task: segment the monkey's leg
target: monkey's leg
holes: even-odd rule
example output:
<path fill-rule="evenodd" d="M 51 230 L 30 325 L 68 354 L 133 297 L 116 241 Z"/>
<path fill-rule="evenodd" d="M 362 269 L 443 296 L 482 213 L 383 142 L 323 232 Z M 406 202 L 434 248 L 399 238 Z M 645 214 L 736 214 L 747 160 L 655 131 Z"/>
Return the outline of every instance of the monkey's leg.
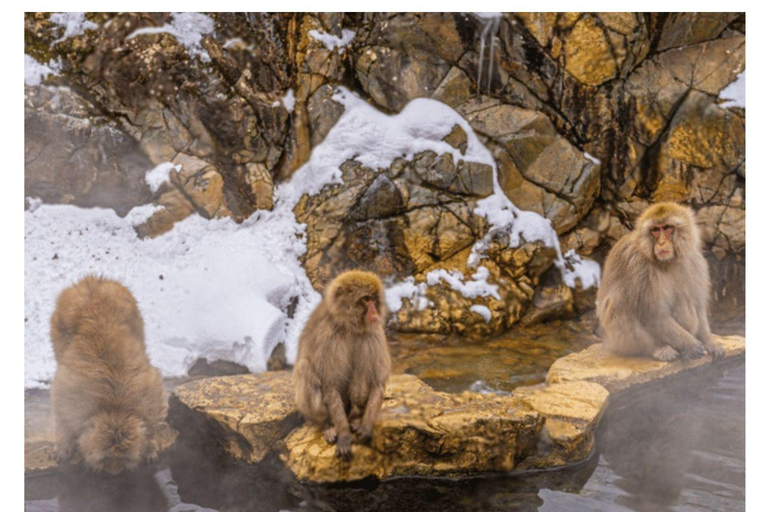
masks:
<path fill-rule="evenodd" d="M 373 424 L 380 410 L 383 400 L 383 386 L 373 386 L 370 392 L 361 424 L 357 431 L 355 441 L 359 443 L 366 443 L 371 440 Z"/>
<path fill-rule="evenodd" d="M 336 455 L 339 459 L 348 460 L 351 458 L 351 433 L 346 414 L 343 400 L 338 390 L 332 387 L 325 387 L 323 394 L 324 398 L 331 422 L 337 434 Z"/>
<path fill-rule="evenodd" d="M 670 315 L 659 315 L 657 319 L 652 323 L 651 332 L 656 336 L 659 343 L 668 345 L 679 352 L 682 355 L 690 357 L 696 357 L 704 354 L 704 348 L 701 342 L 677 323 Z"/>

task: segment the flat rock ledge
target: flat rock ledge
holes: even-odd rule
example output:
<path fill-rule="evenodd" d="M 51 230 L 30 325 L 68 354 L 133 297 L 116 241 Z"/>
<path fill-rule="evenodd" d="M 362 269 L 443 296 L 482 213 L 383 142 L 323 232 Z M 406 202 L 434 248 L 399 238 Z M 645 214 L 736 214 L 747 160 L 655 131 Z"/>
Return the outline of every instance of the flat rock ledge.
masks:
<path fill-rule="evenodd" d="M 477 473 L 552 468 L 584 460 L 592 452 L 596 428 L 612 393 L 711 364 L 709 357 L 670 363 L 617 357 L 609 354 L 599 344 L 560 359 L 552 365 L 546 383 L 516 389 L 512 395 L 494 395 L 473 393 L 449 394 L 436 391 L 414 376 L 393 375 L 388 385 L 381 414 L 374 428 L 371 445 L 353 445 L 353 460 L 344 463 L 334 457 L 335 447 L 325 442 L 317 429 L 303 423 L 293 404 L 293 394 L 289 372 L 275 372 L 204 379 L 176 387 L 170 399 L 169 421 L 180 433 L 180 440 L 244 462 L 257 464 L 271 454 L 277 454 L 299 480 L 318 482 L 352 481 L 370 477 L 381 479 L 399 476 L 458 476 Z M 725 350 L 725 361 L 745 354 L 745 340 L 741 336 L 718 337 Z"/>

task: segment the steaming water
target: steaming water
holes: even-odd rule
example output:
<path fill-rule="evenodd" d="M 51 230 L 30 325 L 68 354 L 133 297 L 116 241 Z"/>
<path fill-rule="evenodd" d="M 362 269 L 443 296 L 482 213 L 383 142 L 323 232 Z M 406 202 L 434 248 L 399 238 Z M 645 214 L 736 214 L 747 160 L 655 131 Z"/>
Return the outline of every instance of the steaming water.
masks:
<path fill-rule="evenodd" d="M 26 511 L 202 511 L 206 510 L 325 511 L 410 510 L 429 511 L 575 511 L 744 511 L 745 437 L 745 369 L 743 360 L 665 381 L 614 397 L 602 424 L 595 453 L 588 461 L 567 469 L 521 475 L 506 475 L 458 480 L 405 478 L 382 483 L 366 482 L 353 485 L 321 486 L 301 485 L 293 481 L 275 459 L 253 468 L 221 463 L 181 449 L 165 455 L 157 466 L 118 478 L 76 474 L 51 474 L 26 477 Z"/>

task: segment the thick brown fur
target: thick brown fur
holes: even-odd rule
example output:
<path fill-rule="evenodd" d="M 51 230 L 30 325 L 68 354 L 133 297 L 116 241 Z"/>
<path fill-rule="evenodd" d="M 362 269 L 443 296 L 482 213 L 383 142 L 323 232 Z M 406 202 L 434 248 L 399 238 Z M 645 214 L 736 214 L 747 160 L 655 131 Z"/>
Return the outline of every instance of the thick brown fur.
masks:
<path fill-rule="evenodd" d="M 167 409 L 162 378 L 159 371 L 151 366 L 145 349 L 143 321 L 136 302 L 130 291 L 118 282 L 93 276 L 88 276 L 60 293 L 51 322 L 51 337 L 57 365 L 51 392 L 56 434 L 56 455 L 60 460 L 75 463 L 82 460 L 88 469 L 114 474 L 134 469 L 143 461 L 151 461 L 157 458 L 158 448 L 155 437 L 156 430 L 164 420 Z"/>
<path fill-rule="evenodd" d="M 647 208 L 637 221 L 635 229 L 623 237 L 611 250 L 605 263 L 597 300 L 597 315 L 604 334 L 604 342 L 611 351 L 620 355 L 653 357 L 668 362 L 680 356 L 690 357 L 701 355 L 706 351 L 717 357 L 722 356 L 722 348 L 714 342 L 707 318 L 710 281 L 707 263 L 702 253 L 699 231 L 691 208 L 674 203 L 658 203 Z M 673 246 L 672 255 L 662 262 L 656 254 L 660 247 L 651 230 L 658 225 L 672 226 L 671 236 L 663 241 Z"/>
<path fill-rule="evenodd" d="M 344 460 L 351 457 L 352 431 L 356 442 L 367 442 L 371 437 L 373 424 L 380 410 L 391 366 L 390 355 L 384 330 L 385 304 L 383 287 L 376 274 L 360 271 L 348 271 L 339 275 L 326 287 L 323 299 L 309 318 L 300 338 L 297 362 L 294 371 L 296 402 L 299 410 L 307 420 L 324 430 L 326 441 L 337 443 L 336 455 Z M 374 305 L 378 315 L 370 316 L 368 307 L 363 303 L 367 300 Z"/>

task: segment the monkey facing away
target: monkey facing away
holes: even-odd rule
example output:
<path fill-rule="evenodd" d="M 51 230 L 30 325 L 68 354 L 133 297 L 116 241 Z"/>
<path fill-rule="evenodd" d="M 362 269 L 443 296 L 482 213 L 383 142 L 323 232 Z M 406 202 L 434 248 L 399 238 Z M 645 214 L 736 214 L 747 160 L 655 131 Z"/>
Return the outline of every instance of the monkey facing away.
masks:
<path fill-rule="evenodd" d="M 701 249 L 699 232 L 692 209 L 675 203 L 663 202 L 651 206 L 644 211 L 637 221 L 635 229 L 620 239 L 610 252 L 605 263 L 597 300 L 597 315 L 604 332 L 604 341 L 609 349 L 615 353 L 628 356 L 647 356 L 663 361 L 670 361 L 682 356 L 688 357 L 702 355 L 705 351 L 717 358 L 723 356 L 723 350 L 713 339 L 708 323 L 707 310 L 710 288 L 708 266 Z"/>
<path fill-rule="evenodd" d="M 145 348 L 143 320 L 131 291 L 118 282 L 94 276 L 88 276 L 60 293 L 51 322 L 51 337 L 57 368 L 53 381 L 51 393 L 56 435 L 55 455 L 62 461 L 78 462 L 82 460 L 88 469 L 113 474 L 135 469 L 141 461 L 153 461 L 159 455 L 155 434 L 165 418 L 167 407 L 161 373 L 150 364 Z"/>
<path fill-rule="evenodd" d="M 297 406 L 303 416 L 323 430 L 325 439 L 330 443 L 336 442 L 336 456 L 343 459 L 351 458 L 352 431 L 356 442 L 367 442 L 371 438 L 373 424 L 381 408 L 386 383 L 390 374 L 391 361 L 383 325 L 385 313 L 383 287 L 376 274 L 360 271 L 348 271 L 339 275 L 326 287 L 323 299 L 311 315 L 300 337 L 297 362 L 293 372 Z"/>

